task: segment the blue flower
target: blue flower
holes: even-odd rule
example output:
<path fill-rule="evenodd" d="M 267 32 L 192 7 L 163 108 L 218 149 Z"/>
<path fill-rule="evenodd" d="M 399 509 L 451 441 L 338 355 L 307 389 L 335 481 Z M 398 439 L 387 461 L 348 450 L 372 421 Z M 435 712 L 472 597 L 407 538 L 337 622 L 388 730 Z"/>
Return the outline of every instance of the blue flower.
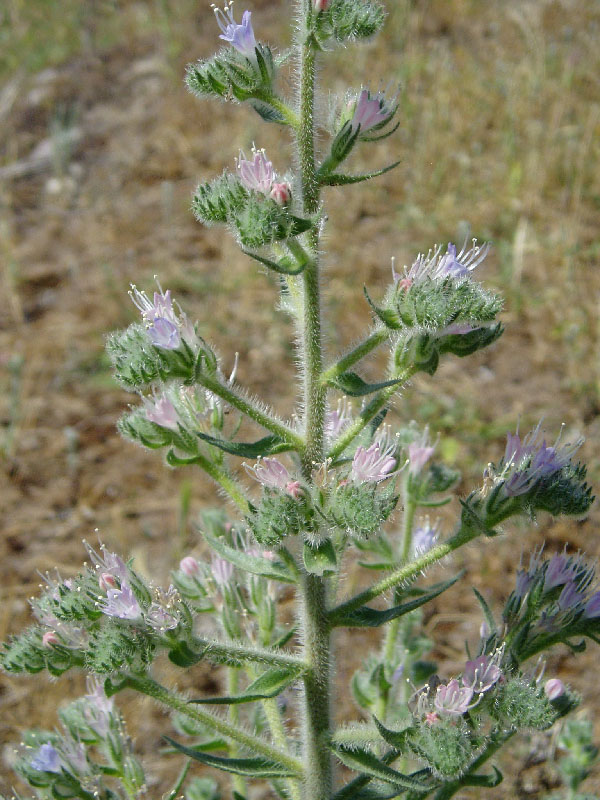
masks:
<path fill-rule="evenodd" d="M 45 742 L 37 751 L 30 762 L 30 766 L 34 769 L 41 772 L 60 773 L 62 770 L 59 754 L 52 744 Z"/>
<path fill-rule="evenodd" d="M 235 22 L 233 15 L 232 3 L 225 6 L 223 10 L 214 7 L 217 22 L 223 33 L 218 37 L 230 43 L 238 52 L 249 58 L 255 58 L 256 42 L 251 22 L 251 12 L 247 10 L 243 13 L 241 25 Z"/>

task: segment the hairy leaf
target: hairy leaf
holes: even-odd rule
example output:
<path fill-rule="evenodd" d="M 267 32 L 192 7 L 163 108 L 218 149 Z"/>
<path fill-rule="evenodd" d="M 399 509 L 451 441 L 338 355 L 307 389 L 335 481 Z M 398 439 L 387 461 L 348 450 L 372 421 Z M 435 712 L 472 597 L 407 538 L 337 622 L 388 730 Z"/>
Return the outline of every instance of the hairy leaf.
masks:
<path fill-rule="evenodd" d="M 229 773 L 257 778 L 296 777 L 296 773 L 282 764 L 262 757 L 240 758 L 229 758 L 216 756 L 187 747 L 166 736 L 165 739 L 175 748 L 189 757 L 208 766 L 213 767 Z"/>
<path fill-rule="evenodd" d="M 297 670 L 276 667 L 269 669 L 252 682 L 241 694 L 233 696 L 198 698 L 188 702 L 197 704 L 222 704 L 226 705 L 252 702 L 276 696 L 298 679 L 301 671 Z"/>
<path fill-rule="evenodd" d="M 244 551 L 233 548 L 222 539 L 214 536 L 206 531 L 202 531 L 202 535 L 212 550 L 236 566 L 247 572 L 286 583 L 295 583 L 295 580 L 286 566 L 281 562 L 273 562 L 261 556 L 254 556 Z"/>
<path fill-rule="evenodd" d="M 217 438 L 201 432 L 197 432 L 198 437 L 210 444 L 230 454 L 242 457 L 255 458 L 280 453 L 292 449 L 292 446 L 287 443 L 282 441 L 281 438 L 273 434 L 269 435 L 251 443 L 235 442 Z"/>
<path fill-rule="evenodd" d="M 427 787 L 418 780 L 403 774 L 391 768 L 371 753 L 365 750 L 349 749 L 341 746 L 335 747 L 330 747 L 342 763 L 354 770 L 394 785 L 413 790 L 423 790 Z"/>
<path fill-rule="evenodd" d="M 354 372 L 346 372 L 339 375 L 331 381 L 331 385 L 341 390 L 347 395 L 357 397 L 366 395 L 403 382 L 405 378 L 395 379 L 378 383 L 368 384 Z"/>

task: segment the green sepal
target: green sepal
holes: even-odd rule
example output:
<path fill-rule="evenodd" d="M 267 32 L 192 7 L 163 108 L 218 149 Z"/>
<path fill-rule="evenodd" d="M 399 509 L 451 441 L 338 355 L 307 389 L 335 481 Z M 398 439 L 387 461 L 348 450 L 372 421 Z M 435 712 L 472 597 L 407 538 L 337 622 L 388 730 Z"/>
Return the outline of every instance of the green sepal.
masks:
<path fill-rule="evenodd" d="M 393 134 L 398 129 L 400 125 L 400 120 L 391 129 L 386 132 L 379 135 L 373 136 L 361 136 L 361 141 L 374 142 L 378 142 L 383 140 L 387 138 Z M 394 113 L 385 123 L 387 125 L 395 114 L 395 110 Z M 397 105 L 396 108 L 397 111 Z"/>
<path fill-rule="evenodd" d="M 280 763 L 262 757 L 242 758 L 228 758 L 211 755 L 180 744 L 169 737 L 163 737 L 175 748 L 189 757 L 205 765 L 216 768 L 229 773 L 255 778 L 298 777 L 294 771 Z"/>
<path fill-rule="evenodd" d="M 212 550 L 228 561 L 244 571 L 277 581 L 288 583 L 296 583 L 295 579 L 283 562 L 273 562 L 263 557 L 250 555 L 246 552 L 234 548 L 229 545 L 221 538 L 216 537 L 203 530 L 202 535 Z"/>
<path fill-rule="evenodd" d="M 283 115 L 276 109 L 271 106 L 266 102 L 258 100 L 251 100 L 250 104 L 259 115 L 265 122 L 274 123 L 285 125 L 289 124 Z"/>
<path fill-rule="evenodd" d="M 253 702 L 267 698 L 272 698 L 278 695 L 298 679 L 302 671 L 277 667 L 269 669 L 252 682 L 242 693 L 234 696 L 211 697 L 189 700 L 188 703 L 199 704 L 210 704 L 229 705 Z"/>
<path fill-rule="evenodd" d="M 372 384 L 367 383 L 354 372 L 345 372 L 335 377 L 329 384 L 339 389 L 349 396 L 356 397 L 364 396 L 401 383 L 404 382 L 404 378 L 400 378 Z"/>
<path fill-rule="evenodd" d="M 203 648 L 200 652 L 192 650 L 185 641 L 181 641 L 169 650 L 168 655 L 169 660 L 174 664 L 183 668 L 187 668 L 196 664 L 202 659 L 207 648 Z"/>
<path fill-rule="evenodd" d="M 364 606 L 353 611 L 337 613 L 335 607 L 330 613 L 331 624 L 335 627 L 378 627 L 406 614 L 425 604 L 441 594 L 449 588 L 463 576 L 464 572 L 461 572 L 449 580 L 438 584 L 414 599 L 386 610 L 379 610 Z"/>
<path fill-rule="evenodd" d="M 173 467 L 184 466 L 192 465 L 198 463 L 198 456 L 182 457 L 176 455 L 174 450 L 170 449 L 167 453 L 166 457 L 166 461 L 168 465 Z"/>
<path fill-rule="evenodd" d="M 218 448 L 232 455 L 256 459 L 262 456 L 267 456 L 287 451 L 292 449 L 292 445 L 282 441 L 277 435 L 271 434 L 256 441 L 247 443 L 243 442 L 235 442 L 217 438 L 201 432 L 197 432 L 198 437 L 209 444 Z"/>
<path fill-rule="evenodd" d="M 105 679 L 103 686 L 104 692 L 107 698 L 111 698 L 112 697 L 124 689 L 128 688 L 130 685 L 130 680 L 128 675 L 119 675 L 117 674 Z"/>
<path fill-rule="evenodd" d="M 337 558 L 335 549 L 330 539 L 327 539 L 313 547 L 309 542 L 304 542 L 303 551 L 303 558 L 306 569 L 309 573 L 321 576 L 335 573 L 337 570 Z"/>
<path fill-rule="evenodd" d="M 276 262 L 242 248 L 242 252 L 246 255 L 274 271 L 280 274 L 289 275 L 298 275 L 306 268 L 306 262 L 294 268 L 292 259 L 286 257 L 282 258 L 280 262 Z"/>
<path fill-rule="evenodd" d="M 387 327 L 394 330 L 399 330 L 403 327 L 399 317 L 395 311 L 378 307 L 371 298 L 365 286 L 363 290 L 368 303 L 375 314 L 384 324 Z"/>
<path fill-rule="evenodd" d="M 334 186 L 346 185 L 359 183 L 382 175 L 390 171 L 400 164 L 402 161 L 397 161 L 385 167 L 372 172 L 355 175 L 346 175 L 338 173 L 325 173 L 320 179 L 321 185 Z"/>
<path fill-rule="evenodd" d="M 391 768 L 368 751 L 360 749 L 351 749 L 340 746 L 335 747 L 330 744 L 330 748 L 341 762 L 348 767 L 363 774 L 400 787 L 416 791 L 426 790 L 426 785 L 411 777 L 403 774 Z"/>
<path fill-rule="evenodd" d="M 411 715 L 411 723 L 407 724 L 401 731 L 393 731 L 387 728 L 373 715 L 373 720 L 379 733 L 387 744 L 388 744 L 401 753 L 407 748 L 407 739 L 413 727 Z"/>
<path fill-rule="evenodd" d="M 494 773 L 493 775 L 488 775 L 466 774 L 459 780 L 463 786 L 473 786 L 489 788 L 493 788 L 499 785 L 503 780 L 503 775 L 497 767 L 492 766 Z"/>
<path fill-rule="evenodd" d="M 504 331 L 504 327 L 501 322 L 489 327 L 480 327 L 467 333 L 461 334 L 454 334 L 441 337 L 438 350 L 440 354 L 448 352 L 459 357 L 464 357 L 473 353 L 490 345 L 498 339 Z"/>
<path fill-rule="evenodd" d="M 490 630 L 490 634 L 497 634 L 498 629 L 491 610 L 486 600 L 476 588 L 472 586 L 472 589 L 481 607 L 484 616 Z"/>

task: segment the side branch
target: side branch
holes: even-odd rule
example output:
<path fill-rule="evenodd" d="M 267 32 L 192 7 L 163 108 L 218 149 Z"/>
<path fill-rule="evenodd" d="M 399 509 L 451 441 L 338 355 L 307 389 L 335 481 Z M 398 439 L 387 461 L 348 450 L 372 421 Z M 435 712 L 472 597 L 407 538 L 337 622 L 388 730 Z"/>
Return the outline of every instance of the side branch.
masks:
<path fill-rule="evenodd" d="M 388 338 L 389 333 L 386 328 L 381 328 L 374 331 L 371 335 L 342 358 L 336 363 L 323 372 L 320 379 L 322 384 L 325 385 L 346 371 L 352 366 L 375 349 Z"/>
<path fill-rule="evenodd" d="M 335 624 L 336 620 L 343 617 L 349 612 L 354 611 L 382 594 L 404 582 L 410 580 L 428 567 L 440 560 L 455 550 L 477 537 L 481 533 L 478 529 L 467 526 L 463 523 L 456 534 L 447 541 L 433 548 L 419 558 L 395 570 L 386 577 L 374 584 L 368 589 L 356 595 L 349 600 L 333 608 L 329 613 L 330 624 Z"/>
<path fill-rule="evenodd" d="M 290 427 L 279 421 L 259 408 L 257 404 L 241 396 L 228 386 L 216 379 L 201 372 L 196 376 L 199 383 L 206 389 L 212 392 L 256 422 L 260 425 L 274 433 L 297 450 L 301 450 L 305 447 L 303 438 Z"/>
<path fill-rule="evenodd" d="M 188 704 L 185 699 L 148 677 L 128 676 L 126 685 L 187 716 L 206 725 L 217 732 L 253 751 L 287 767 L 299 777 L 303 774 L 302 763 L 298 760 L 274 747 L 267 742 L 231 724 L 217 715 Z"/>

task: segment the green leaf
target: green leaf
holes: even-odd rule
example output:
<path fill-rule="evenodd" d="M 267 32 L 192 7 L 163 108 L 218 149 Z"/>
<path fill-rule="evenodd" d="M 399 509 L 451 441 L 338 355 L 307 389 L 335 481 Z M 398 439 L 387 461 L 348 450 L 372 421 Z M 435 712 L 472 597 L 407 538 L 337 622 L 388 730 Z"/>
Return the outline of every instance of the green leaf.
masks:
<path fill-rule="evenodd" d="M 375 314 L 384 324 L 388 328 L 395 330 L 401 329 L 402 325 L 396 312 L 390 309 L 384 309 L 377 306 L 371 298 L 365 286 L 363 290 L 368 303 Z"/>
<path fill-rule="evenodd" d="M 399 160 L 384 168 L 372 172 L 355 175 L 345 175 L 338 173 L 330 173 L 323 175 L 320 179 L 320 184 L 330 186 L 345 185 L 358 183 L 380 176 L 393 169 L 401 163 Z"/>
<path fill-rule="evenodd" d="M 205 765 L 216 768 L 229 773 L 255 778 L 297 777 L 295 772 L 282 764 L 262 757 L 242 758 L 228 758 L 211 755 L 180 744 L 169 737 L 163 737 L 175 748 L 189 757 Z"/>
<path fill-rule="evenodd" d="M 207 443 L 220 449 L 230 454 L 242 457 L 255 458 L 280 453 L 292 449 L 291 445 L 283 441 L 273 433 L 252 443 L 234 442 L 222 439 L 216 438 L 208 434 L 197 432 L 197 436 Z"/>
<path fill-rule="evenodd" d="M 462 572 L 451 579 L 442 583 L 437 584 L 414 599 L 386 610 L 379 610 L 364 606 L 348 613 L 336 614 L 335 607 L 330 613 L 331 624 L 336 627 L 342 626 L 349 627 L 378 627 L 418 608 L 438 596 L 449 588 L 461 578 L 464 573 Z"/>
<path fill-rule="evenodd" d="M 492 775 L 485 775 L 467 774 L 462 777 L 461 780 L 462 785 L 467 786 L 476 786 L 488 788 L 493 788 L 499 785 L 503 779 L 502 773 L 495 766 L 491 766 L 495 773 Z"/>
<path fill-rule="evenodd" d="M 254 253 L 242 248 L 242 252 L 249 257 L 278 273 L 288 275 L 298 275 L 305 269 L 306 263 L 295 266 L 293 260 L 287 257 L 282 258 L 279 262 L 272 261 L 272 260 Z"/>
<path fill-rule="evenodd" d="M 331 385 L 341 390 L 347 395 L 355 397 L 360 397 L 400 383 L 404 382 L 404 378 L 395 379 L 383 382 L 371 384 L 367 383 L 354 372 L 346 372 L 339 375 L 330 382 Z"/>
<path fill-rule="evenodd" d="M 233 548 L 222 539 L 214 536 L 206 531 L 202 531 L 202 535 L 212 550 L 236 566 L 247 572 L 286 583 L 296 583 L 295 579 L 285 565 L 281 562 L 273 562 L 263 557 L 250 555 L 246 552 Z"/>
<path fill-rule="evenodd" d="M 331 746 L 331 748 L 340 761 L 351 769 L 393 785 L 417 791 L 426 789 L 426 785 L 415 779 L 401 773 L 391 768 L 368 751 L 359 749 L 351 749 L 340 746 L 336 747 Z"/>
<path fill-rule="evenodd" d="M 337 569 L 337 560 L 336 553 L 331 540 L 328 539 L 314 546 L 307 542 L 304 543 L 303 552 L 303 558 L 305 566 L 308 572 L 320 576 L 335 573 Z"/>
<path fill-rule="evenodd" d="M 183 641 L 180 642 L 168 652 L 168 657 L 171 662 L 180 667 L 187 668 L 198 663 L 202 658 L 206 649 L 205 647 L 199 652 L 194 651 Z"/>
<path fill-rule="evenodd" d="M 241 694 L 233 696 L 201 698 L 187 701 L 196 704 L 221 704 L 226 705 L 252 702 L 276 696 L 298 679 L 302 671 L 275 667 L 269 669 L 252 682 Z"/>
<path fill-rule="evenodd" d="M 386 742 L 397 750 L 401 752 L 406 748 L 408 734 L 410 733 L 413 727 L 412 714 L 409 722 L 408 719 L 405 726 L 402 730 L 397 731 L 393 731 L 387 728 L 373 715 L 373 719 L 379 733 Z"/>
<path fill-rule="evenodd" d="M 488 604 L 479 591 L 474 587 L 472 587 L 473 591 L 477 598 L 479 602 L 486 621 L 489 627 L 491 634 L 496 634 L 498 629 L 492 613 L 490 608 Z"/>

